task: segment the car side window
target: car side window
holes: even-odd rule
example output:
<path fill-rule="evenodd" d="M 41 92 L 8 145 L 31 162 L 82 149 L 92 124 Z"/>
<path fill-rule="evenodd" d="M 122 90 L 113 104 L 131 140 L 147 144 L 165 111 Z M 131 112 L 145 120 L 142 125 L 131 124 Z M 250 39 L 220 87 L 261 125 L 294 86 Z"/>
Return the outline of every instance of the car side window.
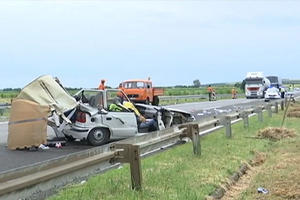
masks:
<path fill-rule="evenodd" d="M 103 93 L 101 92 L 103 91 L 99 92 L 95 95 L 91 95 L 89 100 L 89 104 L 93 107 L 97 108 L 101 110 L 104 106 Z"/>

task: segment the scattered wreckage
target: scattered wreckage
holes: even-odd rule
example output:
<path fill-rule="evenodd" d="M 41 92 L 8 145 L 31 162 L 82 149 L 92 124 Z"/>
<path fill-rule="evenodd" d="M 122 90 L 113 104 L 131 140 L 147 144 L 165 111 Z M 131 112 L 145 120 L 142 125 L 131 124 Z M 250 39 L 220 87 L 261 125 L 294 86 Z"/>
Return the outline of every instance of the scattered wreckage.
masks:
<path fill-rule="evenodd" d="M 64 88 L 60 83 L 58 79 L 46 75 L 38 78 L 23 88 L 19 95 L 12 103 L 12 110 L 9 124 L 8 147 L 12 149 L 28 147 L 45 143 L 47 132 L 47 124 L 52 127 L 57 136 L 62 134 L 69 140 L 87 140 L 91 145 L 98 146 L 106 143 L 111 139 L 120 139 L 134 136 L 137 134 L 157 130 L 161 130 L 177 124 L 185 123 L 194 120 L 194 117 L 189 113 L 183 111 L 155 106 L 140 104 L 133 104 L 128 98 L 125 93 L 118 89 L 96 90 L 82 89 L 72 97 Z M 139 119 L 140 117 L 146 119 L 140 123 Z M 116 106 L 120 108 L 116 111 Z M 116 101 L 122 99 L 122 102 Z"/>

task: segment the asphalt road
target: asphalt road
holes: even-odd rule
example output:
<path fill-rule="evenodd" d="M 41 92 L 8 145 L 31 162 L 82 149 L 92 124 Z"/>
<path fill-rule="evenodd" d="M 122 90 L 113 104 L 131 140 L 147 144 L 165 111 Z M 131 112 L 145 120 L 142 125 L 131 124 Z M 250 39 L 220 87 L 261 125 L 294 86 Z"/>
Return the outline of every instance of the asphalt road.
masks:
<path fill-rule="evenodd" d="M 0 173 L 11 169 L 29 165 L 46 160 L 51 159 L 68 154 L 87 149 L 92 147 L 87 145 L 79 142 L 75 143 L 69 143 L 61 149 L 51 148 L 48 150 L 42 150 L 34 151 L 22 150 L 12 151 L 8 150 L 6 145 L 8 130 L 8 126 L 7 122 L 0 122 Z M 181 104 L 173 105 L 168 107 L 179 109 L 192 113 L 196 118 L 198 120 L 204 119 L 210 116 L 224 114 L 231 112 L 240 108 L 247 108 L 259 103 L 263 103 L 263 100 L 259 100 L 255 99 L 251 100 L 245 99 L 233 99 L 229 100 L 221 100 L 210 102 L 202 102 Z M 48 129 L 48 137 L 52 137 L 54 132 Z"/>
<path fill-rule="evenodd" d="M 222 100 L 207 102 L 199 102 L 180 104 L 168 106 L 166 107 L 174 108 L 192 113 L 195 118 L 199 121 L 204 120 L 211 116 L 211 117 L 215 116 L 224 115 L 238 110 L 250 108 L 255 106 L 258 104 L 263 104 L 265 100 L 259 99 L 248 99 L 242 98 L 244 99 L 230 99 Z"/>

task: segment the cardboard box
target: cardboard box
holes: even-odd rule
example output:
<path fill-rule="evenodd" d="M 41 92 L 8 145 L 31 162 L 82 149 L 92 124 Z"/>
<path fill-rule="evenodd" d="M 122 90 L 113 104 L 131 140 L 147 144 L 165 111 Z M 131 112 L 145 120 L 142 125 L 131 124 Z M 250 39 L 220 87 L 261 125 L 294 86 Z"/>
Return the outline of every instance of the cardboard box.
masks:
<path fill-rule="evenodd" d="M 12 150 L 18 149 L 29 148 L 33 146 L 37 146 L 37 147 L 41 144 L 47 144 L 47 120 L 50 110 L 49 106 L 42 106 L 34 102 L 27 100 L 21 99 L 17 99 L 12 102 L 11 111 L 8 127 L 8 148 Z"/>

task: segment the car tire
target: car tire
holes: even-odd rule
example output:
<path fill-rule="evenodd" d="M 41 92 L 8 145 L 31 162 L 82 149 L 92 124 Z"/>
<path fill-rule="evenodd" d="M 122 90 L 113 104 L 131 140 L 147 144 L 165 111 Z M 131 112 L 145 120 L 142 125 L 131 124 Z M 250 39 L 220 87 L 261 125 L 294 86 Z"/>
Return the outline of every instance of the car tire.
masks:
<path fill-rule="evenodd" d="M 153 103 L 152 104 L 156 106 L 160 105 L 159 104 L 159 100 L 158 96 L 154 96 L 153 101 Z"/>
<path fill-rule="evenodd" d="M 99 146 L 104 144 L 108 142 L 110 138 L 110 135 L 108 130 L 103 128 L 95 128 L 91 130 L 88 135 L 87 139 L 90 144 L 94 146 Z"/>

